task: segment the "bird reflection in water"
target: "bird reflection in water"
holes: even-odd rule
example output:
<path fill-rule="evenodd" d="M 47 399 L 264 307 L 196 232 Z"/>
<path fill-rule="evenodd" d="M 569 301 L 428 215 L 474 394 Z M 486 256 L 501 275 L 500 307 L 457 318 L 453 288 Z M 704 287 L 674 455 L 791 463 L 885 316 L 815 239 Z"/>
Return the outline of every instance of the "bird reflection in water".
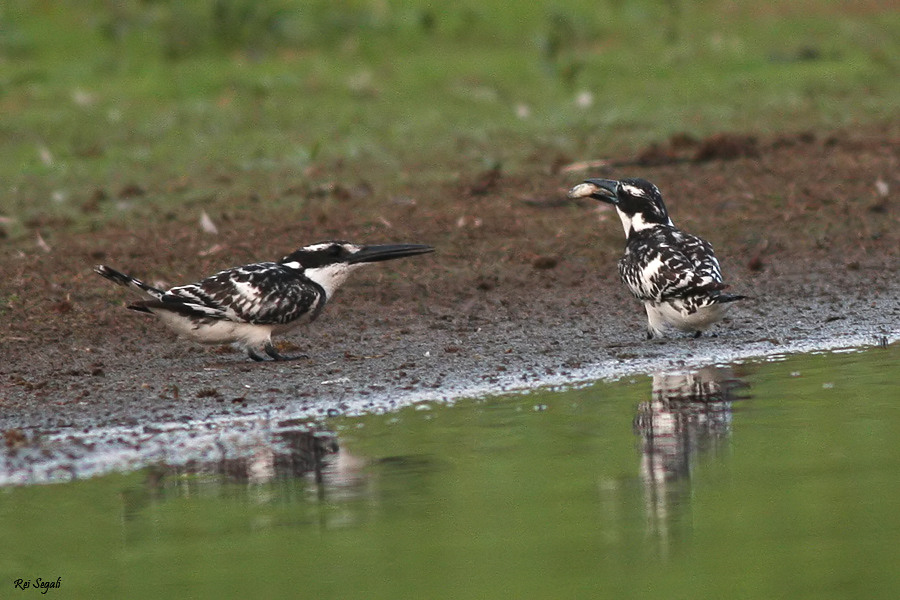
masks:
<path fill-rule="evenodd" d="M 181 464 L 164 464 L 155 466 L 148 471 L 146 489 L 155 497 L 178 496 L 190 496 L 202 487 L 216 487 L 228 484 L 244 484 L 251 488 L 284 481 L 304 480 L 306 488 L 321 499 L 325 499 L 326 489 L 339 493 L 342 489 L 353 488 L 360 484 L 362 461 L 353 457 L 340 447 L 336 433 L 302 420 L 285 420 L 262 427 L 251 435 L 229 439 L 224 436 L 218 443 L 218 452 L 209 451 L 209 459 L 193 459 Z"/>
<path fill-rule="evenodd" d="M 339 445 L 337 435 L 319 425 L 298 419 L 264 421 L 240 431 L 234 429 L 220 431 L 216 440 L 204 443 L 205 452 L 194 452 L 195 458 L 179 464 L 160 464 L 148 469 L 143 485 L 123 490 L 123 536 L 127 543 L 139 543 L 158 526 L 147 516 L 153 513 L 152 507 L 177 499 L 213 498 L 217 503 L 207 509 L 216 510 L 231 505 L 245 507 L 235 519 L 258 529 L 293 521 L 318 523 L 322 527 L 341 526 L 352 517 L 347 511 L 321 510 L 322 506 L 359 496 L 367 483 L 363 460 L 349 454 Z M 286 504 L 297 507 L 284 515 L 277 511 Z"/>
<path fill-rule="evenodd" d="M 182 466 L 173 466 L 168 470 L 173 474 L 218 474 L 228 481 L 242 483 L 266 483 L 274 480 L 309 476 L 318 483 L 322 483 L 324 470 L 330 456 L 338 452 L 337 437 L 330 431 L 318 430 L 305 423 L 281 422 L 270 433 L 270 439 L 249 447 L 244 455 L 207 462 L 194 461 Z"/>
<path fill-rule="evenodd" d="M 718 455 L 724 451 L 731 432 L 733 402 L 747 397 L 737 395 L 737 391 L 749 386 L 735 377 L 730 368 L 707 367 L 703 369 L 654 373 L 651 400 L 639 403 L 633 423 L 635 433 L 640 436 L 641 463 L 640 474 L 644 486 L 649 530 L 663 540 L 668 538 L 670 524 L 677 515 L 669 513 L 676 508 L 686 508 L 693 467 L 701 455 Z M 678 516 L 684 516 L 685 512 L 678 511 Z"/>

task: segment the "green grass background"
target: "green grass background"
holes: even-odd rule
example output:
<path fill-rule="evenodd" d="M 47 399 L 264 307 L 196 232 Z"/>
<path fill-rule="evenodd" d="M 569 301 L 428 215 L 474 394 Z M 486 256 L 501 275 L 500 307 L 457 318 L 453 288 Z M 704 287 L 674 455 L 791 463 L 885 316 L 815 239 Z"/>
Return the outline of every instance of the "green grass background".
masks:
<path fill-rule="evenodd" d="M 140 208 L 124 212 L 127 202 L 105 202 L 84 211 L 91 198 L 127 196 L 121 189 L 136 185 L 146 193 L 140 204 L 167 209 L 195 201 L 232 203 L 244 193 L 254 193 L 270 208 L 299 201 L 281 192 L 295 185 L 311 187 L 349 172 L 383 194 L 398 194 L 500 163 L 507 172 L 544 171 L 557 156 L 573 160 L 607 156 L 682 132 L 700 136 L 722 130 L 760 133 L 895 122 L 900 101 L 900 11 L 893 2 L 743 2 L 618 0 L 517 3 L 490 0 L 436 3 L 422 1 L 156 0 L 21 0 L 0 6 L 0 216 L 8 236 L 20 234 L 31 224 L 93 227 L 126 213 L 146 217 Z M 227 178 L 232 194 L 215 194 Z"/>

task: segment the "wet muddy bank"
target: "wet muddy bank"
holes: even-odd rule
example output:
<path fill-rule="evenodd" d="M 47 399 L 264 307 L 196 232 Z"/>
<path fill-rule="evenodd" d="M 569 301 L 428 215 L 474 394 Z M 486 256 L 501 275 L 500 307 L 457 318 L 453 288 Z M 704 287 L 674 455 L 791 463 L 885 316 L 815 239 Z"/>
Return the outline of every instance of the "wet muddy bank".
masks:
<path fill-rule="evenodd" d="M 356 336 L 335 341 L 332 335 L 322 335 L 303 348 L 312 358 L 284 363 L 253 363 L 237 352 L 222 354 L 169 338 L 161 330 L 154 341 L 124 343 L 127 353 L 109 347 L 45 346 L 43 360 L 28 366 L 35 382 L 46 375 L 47 383 L 16 383 L 6 388 L 2 426 L 6 444 L 2 484 L 60 481 L 157 464 L 173 466 L 240 460 L 277 447 L 284 432 L 317 431 L 328 416 L 389 412 L 416 403 L 460 401 L 474 396 L 574 384 L 595 379 L 667 371 L 783 354 L 892 343 L 900 337 L 900 285 L 881 280 L 879 293 L 866 293 L 865 302 L 856 294 L 872 279 L 859 277 L 814 288 L 807 284 L 803 298 L 785 292 L 803 288 L 800 283 L 780 289 L 771 280 L 754 291 L 765 294 L 736 307 L 729 319 L 713 329 L 714 336 L 647 341 L 642 338 L 643 317 L 638 307 L 615 286 L 569 290 L 565 296 L 548 293 L 516 320 L 503 310 L 436 320 L 443 325 L 435 329 L 397 315 L 389 326 L 370 326 Z M 54 369 L 55 362 L 70 365 L 62 374 Z M 590 298 L 578 311 L 571 307 L 586 296 Z"/>

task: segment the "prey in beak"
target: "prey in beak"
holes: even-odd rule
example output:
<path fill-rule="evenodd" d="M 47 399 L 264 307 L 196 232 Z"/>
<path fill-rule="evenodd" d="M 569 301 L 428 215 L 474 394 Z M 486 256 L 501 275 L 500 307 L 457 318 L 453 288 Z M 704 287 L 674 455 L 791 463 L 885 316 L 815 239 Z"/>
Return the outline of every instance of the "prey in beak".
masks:
<path fill-rule="evenodd" d="M 575 199 L 589 197 L 599 201 L 606 202 L 614 205 L 618 204 L 618 198 L 617 189 L 619 182 L 614 180 L 602 179 L 589 179 L 570 189 L 567 195 L 570 199 Z"/>

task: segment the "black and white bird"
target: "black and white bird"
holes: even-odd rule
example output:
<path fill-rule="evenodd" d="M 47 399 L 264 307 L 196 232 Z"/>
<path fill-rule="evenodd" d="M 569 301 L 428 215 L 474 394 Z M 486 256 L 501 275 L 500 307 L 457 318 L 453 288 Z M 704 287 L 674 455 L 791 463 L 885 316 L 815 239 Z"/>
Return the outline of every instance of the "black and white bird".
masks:
<path fill-rule="evenodd" d="M 265 360 L 264 353 L 275 360 L 286 360 L 272 344 L 272 335 L 286 332 L 303 323 L 309 323 L 317 318 L 336 290 L 354 270 L 366 264 L 432 252 L 434 247 L 417 244 L 402 244 L 362 246 L 343 241 L 327 241 L 302 247 L 276 262 L 262 262 L 224 270 L 198 282 L 175 287 L 163 291 L 104 265 L 95 266 L 95 272 L 116 283 L 139 291 L 149 299 L 129 305 L 129 309 L 156 315 L 169 327 L 184 337 L 205 344 L 232 344 L 245 350 L 252 359 L 259 361 Z"/>
<path fill-rule="evenodd" d="M 618 263 L 620 277 L 635 297 L 644 303 L 648 319 L 648 338 L 660 337 L 672 328 L 698 336 L 712 324 L 722 319 L 731 303 L 746 296 L 725 293 L 720 267 L 709 242 L 677 229 L 670 218 L 658 188 L 647 180 L 636 178 L 621 180 L 589 179 L 568 191 L 569 198 L 589 197 L 614 205 L 620 218 L 627 239 L 624 255 Z"/>

